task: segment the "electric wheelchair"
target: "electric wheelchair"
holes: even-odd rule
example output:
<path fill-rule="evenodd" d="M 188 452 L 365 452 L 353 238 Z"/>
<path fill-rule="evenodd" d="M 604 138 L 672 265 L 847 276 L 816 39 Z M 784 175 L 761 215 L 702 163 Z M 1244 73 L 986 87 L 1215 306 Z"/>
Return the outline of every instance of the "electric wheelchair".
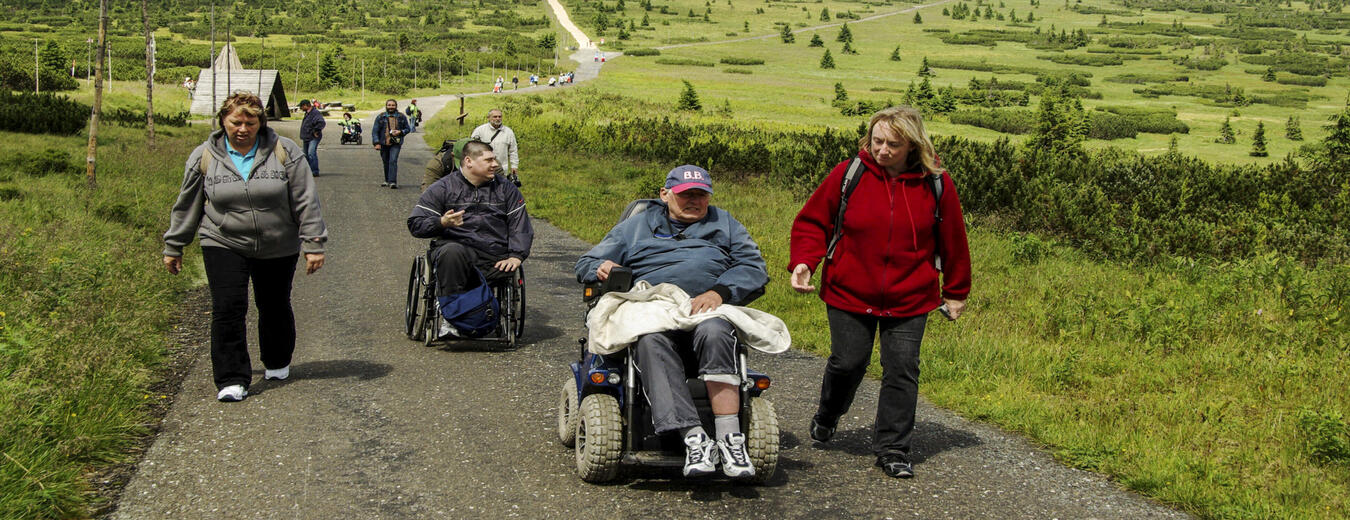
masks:
<path fill-rule="evenodd" d="M 610 481 L 619 476 L 621 469 L 658 468 L 680 470 L 685 462 L 685 447 L 677 432 L 658 434 L 654 431 L 649 408 L 636 367 L 627 349 L 610 355 L 592 354 L 587 347 L 587 338 L 579 339 L 580 355 L 562 384 L 557 413 L 558 440 L 565 446 L 574 448 L 577 473 L 585 481 L 595 483 Z M 748 482 L 759 484 L 769 481 L 775 473 L 779 449 L 779 430 L 773 405 L 761 395 L 772 384 L 768 375 L 747 368 L 746 357 L 748 347 L 738 341 L 736 349 L 737 369 L 741 378 L 739 419 L 747 440 L 746 449 L 756 474 Z M 605 292 L 630 290 L 632 283 L 632 270 L 624 267 L 615 267 L 605 282 L 586 284 L 583 297 L 588 312 Z M 705 383 L 697 377 L 697 358 L 685 356 L 686 383 L 704 425 L 712 425 L 713 417 Z M 645 199 L 630 203 L 619 220 L 639 214 L 655 200 Z M 736 304 L 743 305 L 761 295 L 761 291 Z"/>
<path fill-rule="evenodd" d="M 429 347 L 436 342 L 443 318 L 436 307 L 434 266 L 430 256 L 432 248 L 415 258 L 409 273 L 405 311 L 405 334 L 410 340 L 421 341 Z M 504 344 L 504 348 L 515 348 L 524 331 L 525 321 L 525 288 L 523 265 L 501 277 L 492 277 L 488 281 L 499 304 L 498 325 L 495 336 L 491 335 L 480 338 L 448 338 L 453 339 L 497 341 Z"/>

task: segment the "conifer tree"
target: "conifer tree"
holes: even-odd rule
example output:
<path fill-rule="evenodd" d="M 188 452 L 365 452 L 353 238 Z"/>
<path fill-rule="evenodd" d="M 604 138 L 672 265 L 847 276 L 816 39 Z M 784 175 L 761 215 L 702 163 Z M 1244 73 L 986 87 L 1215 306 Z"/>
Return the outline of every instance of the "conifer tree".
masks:
<path fill-rule="evenodd" d="M 684 88 L 678 100 L 677 109 L 681 110 L 696 111 L 700 111 L 702 107 L 697 94 L 693 86 L 687 81 L 683 81 Z"/>
<path fill-rule="evenodd" d="M 836 38 L 836 41 L 841 42 L 852 42 L 853 39 L 851 31 L 848 26 L 846 21 L 842 26 Z"/>
<path fill-rule="evenodd" d="M 848 95 L 842 83 L 836 82 L 834 85 L 835 97 L 834 102 L 844 102 L 848 101 Z"/>
<path fill-rule="evenodd" d="M 900 48 L 898 45 L 893 51 L 890 56 L 890 60 L 897 62 L 901 61 Z"/>
<path fill-rule="evenodd" d="M 791 31 L 789 24 L 783 24 L 781 33 L 780 37 L 783 43 L 787 44 L 791 44 L 795 42 L 795 35 Z"/>
<path fill-rule="evenodd" d="M 809 47 L 823 47 L 823 41 L 818 34 L 813 33 L 813 35 L 809 43 Z"/>
<path fill-rule="evenodd" d="M 830 52 L 827 48 L 824 54 L 821 59 L 820 64 L 820 68 L 825 69 L 835 69 L 835 62 Z"/>
<path fill-rule="evenodd" d="M 821 21 L 826 22 L 830 21 L 830 15 L 827 7 L 823 7 L 820 14 L 819 19 Z"/>
<path fill-rule="evenodd" d="M 1350 158 L 1350 108 L 1347 108 L 1329 118 L 1329 124 L 1324 126 L 1328 133 L 1323 142 L 1329 158 L 1335 162 Z"/>
<path fill-rule="evenodd" d="M 1301 130 L 1301 125 L 1299 119 L 1294 116 L 1290 116 L 1286 123 L 1286 138 L 1292 141 L 1303 141 L 1303 136 Z"/>
<path fill-rule="evenodd" d="M 841 51 L 842 53 L 846 54 L 855 55 L 859 53 L 851 47 L 851 42 L 845 42 Z"/>
<path fill-rule="evenodd" d="M 1254 157 L 1267 157 L 1268 153 L 1266 147 L 1264 124 L 1263 122 L 1258 122 L 1258 126 L 1253 136 L 1253 144 L 1251 152 L 1248 154 Z"/>
<path fill-rule="evenodd" d="M 1272 67 L 1268 67 L 1265 72 L 1266 73 L 1262 76 L 1263 81 L 1270 82 L 1275 82 L 1277 78 L 1276 77 L 1275 72 Z"/>
<path fill-rule="evenodd" d="M 930 67 L 926 56 L 924 56 L 921 66 L 918 71 L 918 76 L 927 78 L 935 76 L 935 74 Z"/>
<path fill-rule="evenodd" d="M 920 14 L 921 13 L 916 12 L 913 19 L 913 23 L 916 24 L 922 24 L 922 18 Z"/>
<path fill-rule="evenodd" d="M 1236 141 L 1234 132 L 1231 125 L 1230 120 L 1231 118 L 1226 117 L 1220 129 L 1220 137 L 1214 141 L 1221 144 L 1232 144 Z"/>

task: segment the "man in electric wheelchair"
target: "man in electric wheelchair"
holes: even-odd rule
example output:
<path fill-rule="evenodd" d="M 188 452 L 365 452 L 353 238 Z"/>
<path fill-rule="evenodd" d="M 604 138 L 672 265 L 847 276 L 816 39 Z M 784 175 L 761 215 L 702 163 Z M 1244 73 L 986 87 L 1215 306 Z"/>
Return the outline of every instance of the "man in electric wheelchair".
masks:
<path fill-rule="evenodd" d="M 464 146 L 461 167 L 433 183 L 423 192 L 407 220 L 408 229 L 415 238 L 434 238 L 429 255 L 435 276 L 435 294 L 439 304 L 444 305 L 480 285 L 511 277 L 528 255 L 533 241 L 533 230 L 523 196 L 514 184 L 493 174 L 498 165 L 491 147 L 483 142 L 471 141 Z M 448 320 L 442 320 L 438 335 L 442 337 L 462 334 L 451 326 Z M 436 308 L 425 312 L 437 312 Z"/>
<path fill-rule="evenodd" d="M 744 377 L 763 384 L 745 397 L 755 400 L 769 379 L 761 374 L 745 375 L 743 354 L 738 352 L 737 332 L 725 311 L 736 310 L 736 316 L 745 316 L 741 309 L 723 303 L 741 305 L 759 295 L 768 281 L 764 258 L 745 227 L 726 211 L 709 205 L 713 189 L 708 171 L 688 164 L 669 171 L 659 202 L 617 224 L 601 242 L 580 258 L 574 269 L 580 283 L 608 282 L 614 274 L 640 283 L 623 297 L 649 290 L 658 292 L 666 282 L 683 291 L 672 301 L 689 303 L 687 316 L 673 308 L 639 317 L 629 316 L 626 323 L 610 323 L 618 328 L 647 327 L 629 348 L 656 435 L 677 432 L 685 448 L 683 475 L 691 477 L 715 473 L 720 463 L 722 473 L 731 478 L 755 479 L 756 468 L 747 451 L 747 437 L 741 430 L 741 385 Z M 709 437 L 686 381 L 686 362 L 682 355 L 692 358 L 688 364 L 703 382 L 712 412 L 714 436 Z M 761 404 L 773 422 L 772 440 L 759 435 L 758 442 L 771 442 L 772 458 L 760 480 L 771 476 L 777 453 L 776 421 L 766 401 Z M 570 439 L 560 423 L 560 435 L 578 445 L 578 464 L 584 480 L 601 481 L 582 469 L 584 426 Z M 790 340 L 780 320 L 760 311 L 742 309 L 765 315 L 780 324 L 777 336 L 782 350 Z M 679 321 L 685 330 L 664 329 L 667 318 Z M 588 315 L 588 327 L 596 326 L 596 315 L 603 302 Z M 567 418 L 564 409 L 559 420 L 586 421 L 587 417 Z M 596 352 L 595 331 L 591 330 L 590 350 Z M 585 415 L 584 404 L 572 415 Z M 640 433 L 639 425 L 628 425 Z"/>

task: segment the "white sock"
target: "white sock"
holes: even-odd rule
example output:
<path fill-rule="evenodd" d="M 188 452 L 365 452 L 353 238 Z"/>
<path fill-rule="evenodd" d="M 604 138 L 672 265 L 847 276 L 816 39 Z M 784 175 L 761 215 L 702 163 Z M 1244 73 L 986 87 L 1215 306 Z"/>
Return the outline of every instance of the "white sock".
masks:
<path fill-rule="evenodd" d="M 702 434 L 706 436 L 706 432 L 702 426 L 694 426 L 681 431 L 682 438 L 686 438 L 692 435 L 698 434 Z"/>
<path fill-rule="evenodd" d="M 714 418 L 715 427 L 718 439 L 721 439 L 730 434 L 735 433 L 740 433 L 739 419 L 737 414 L 731 414 L 729 415 L 715 415 Z"/>

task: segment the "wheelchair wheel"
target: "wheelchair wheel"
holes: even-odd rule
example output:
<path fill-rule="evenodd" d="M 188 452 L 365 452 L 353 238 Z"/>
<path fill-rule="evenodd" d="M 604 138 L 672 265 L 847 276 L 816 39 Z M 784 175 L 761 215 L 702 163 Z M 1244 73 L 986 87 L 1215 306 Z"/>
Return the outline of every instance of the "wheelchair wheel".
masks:
<path fill-rule="evenodd" d="M 514 348 L 523 334 L 525 319 L 525 289 L 523 269 L 518 268 L 513 277 L 509 291 L 510 297 L 507 303 L 507 308 L 502 310 L 505 320 L 505 331 L 510 347 Z"/>
<path fill-rule="evenodd" d="M 747 442 L 747 449 L 750 460 L 755 469 L 755 475 L 750 481 L 754 483 L 761 484 L 768 482 L 772 478 L 777 466 L 779 451 L 779 430 L 775 411 L 771 403 L 767 400 L 760 397 L 753 397 L 750 402 L 750 429 Z"/>
<path fill-rule="evenodd" d="M 419 256 L 415 260 L 410 270 L 405 305 L 405 334 L 410 340 L 421 341 L 425 330 L 421 322 L 427 309 L 424 304 L 425 281 L 422 277 L 424 258 Z"/>
<path fill-rule="evenodd" d="M 576 436 L 577 423 L 579 414 L 578 407 L 578 395 L 576 381 L 574 376 L 570 371 L 562 387 L 557 414 L 557 425 L 559 440 L 565 447 L 574 447 Z"/>
<path fill-rule="evenodd" d="M 593 483 L 605 482 L 614 479 L 618 473 L 622 444 L 622 419 L 617 401 L 613 396 L 606 394 L 591 394 L 582 401 L 577 422 L 575 437 L 575 448 L 577 471 L 582 480 Z"/>

